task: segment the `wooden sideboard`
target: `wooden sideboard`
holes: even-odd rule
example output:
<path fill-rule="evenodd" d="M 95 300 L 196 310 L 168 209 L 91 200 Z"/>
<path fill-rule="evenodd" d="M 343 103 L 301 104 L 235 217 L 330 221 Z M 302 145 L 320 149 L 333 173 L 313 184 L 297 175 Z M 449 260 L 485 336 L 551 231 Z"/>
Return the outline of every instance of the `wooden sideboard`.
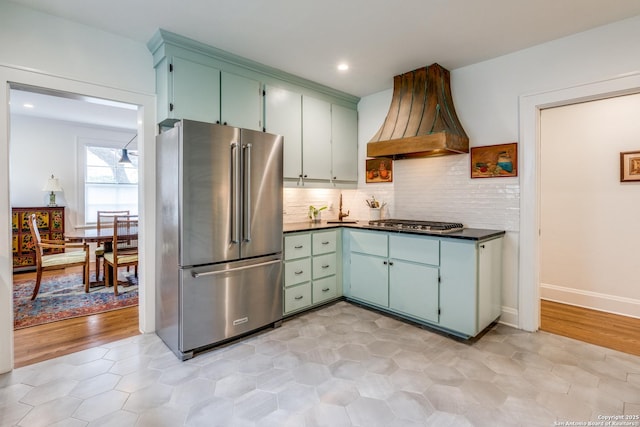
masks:
<path fill-rule="evenodd" d="M 35 269 L 36 257 L 35 259 L 34 245 L 28 222 L 29 217 L 33 213 L 36 215 L 38 227 L 42 239 L 60 240 L 64 240 L 65 214 L 65 206 L 58 206 L 54 207 L 12 207 L 12 241 L 13 267 L 14 271 L 23 271 Z M 54 250 L 59 253 L 62 250 Z"/>

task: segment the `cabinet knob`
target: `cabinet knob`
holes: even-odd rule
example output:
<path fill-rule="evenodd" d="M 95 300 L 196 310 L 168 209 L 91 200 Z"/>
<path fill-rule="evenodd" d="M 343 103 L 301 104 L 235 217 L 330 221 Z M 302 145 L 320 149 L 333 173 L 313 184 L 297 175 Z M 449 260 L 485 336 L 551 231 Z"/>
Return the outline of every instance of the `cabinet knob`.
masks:
<path fill-rule="evenodd" d="M 485 245 L 483 244 L 479 246 L 481 247 L 479 248 L 485 248 Z"/>
<path fill-rule="evenodd" d="M 303 272 L 303 270 L 298 270 L 300 271 L 295 271 L 294 274 L 297 275 L 301 275 Z"/>
<path fill-rule="evenodd" d="M 296 249 L 302 249 L 303 247 L 303 245 L 298 245 L 293 247 Z"/>
<path fill-rule="evenodd" d="M 297 296 L 293 299 L 298 300 L 300 300 L 304 297 L 301 295 Z"/>
<path fill-rule="evenodd" d="M 330 265 L 322 265 L 321 268 L 325 269 L 330 267 Z"/>
<path fill-rule="evenodd" d="M 227 123 L 226 121 L 222 123 L 224 124 L 222 125 L 225 125 L 226 127 Z"/>
<path fill-rule="evenodd" d="M 386 265 L 389 263 L 385 260 L 384 262 L 383 260 L 383 264 Z"/>
<path fill-rule="evenodd" d="M 307 175 L 306 174 L 302 177 L 307 178 Z"/>
<path fill-rule="evenodd" d="M 323 245 L 327 245 L 331 242 L 327 241 L 324 241 L 320 243 Z"/>
<path fill-rule="evenodd" d="M 330 288 L 326 288 L 322 289 L 322 292 L 326 292 L 330 291 Z"/>
<path fill-rule="evenodd" d="M 216 120 L 216 124 L 220 124 L 220 121 L 218 120 Z"/>
<path fill-rule="evenodd" d="M 391 261 L 389 261 L 389 265 L 392 266 L 395 264 Z"/>
<path fill-rule="evenodd" d="M 338 178 L 335 176 L 333 176 L 333 180 L 336 180 Z"/>

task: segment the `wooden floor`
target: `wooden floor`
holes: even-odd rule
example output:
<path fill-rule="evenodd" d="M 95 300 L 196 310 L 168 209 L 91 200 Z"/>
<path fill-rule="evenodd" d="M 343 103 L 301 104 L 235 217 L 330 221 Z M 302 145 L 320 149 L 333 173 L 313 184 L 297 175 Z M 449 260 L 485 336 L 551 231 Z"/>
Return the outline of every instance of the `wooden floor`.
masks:
<path fill-rule="evenodd" d="M 604 312 L 563 304 L 545 300 L 541 300 L 541 330 L 627 353 L 640 356 L 640 319 L 612 314 Z"/>
<path fill-rule="evenodd" d="M 14 331 L 14 366 L 17 368 L 100 345 L 139 334 L 138 306 L 134 306 L 93 315 L 80 317 L 21 329 Z M 35 273 L 20 273 L 19 278 L 24 279 L 35 278 Z"/>

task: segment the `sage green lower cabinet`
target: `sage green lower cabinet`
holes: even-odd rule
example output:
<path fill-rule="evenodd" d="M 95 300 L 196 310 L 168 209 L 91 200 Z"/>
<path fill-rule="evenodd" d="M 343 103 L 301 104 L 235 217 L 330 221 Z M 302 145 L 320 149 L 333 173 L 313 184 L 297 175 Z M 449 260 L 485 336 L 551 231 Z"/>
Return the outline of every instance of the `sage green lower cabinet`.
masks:
<path fill-rule="evenodd" d="M 502 262 L 502 246 L 503 238 L 497 238 L 489 241 L 479 242 L 451 239 L 443 239 L 441 249 L 441 282 L 440 286 L 441 300 L 441 308 L 440 325 L 448 329 L 470 336 L 476 335 L 501 315 Z"/>
<path fill-rule="evenodd" d="M 349 297 L 389 309 L 416 319 L 438 322 L 438 289 L 439 239 L 366 231 L 351 231 L 350 284 Z"/>
<path fill-rule="evenodd" d="M 392 260 L 389 269 L 389 309 L 420 319 L 432 322 L 439 322 L 439 298 L 438 273 L 438 266 L 430 266 L 398 260 Z"/>
<path fill-rule="evenodd" d="M 502 237 L 481 241 L 364 230 L 345 230 L 345 252 L 348 283 L 344 287 L 344 293 L 347 298 L 468 338 L 476 335 L 499 317 L 501 312 Z"/>
<path fill-rule="evenodd" d="M 341 258 L 341 229 L 331 229 L 331 230 L 294 233 L 289 233 L 284 236 L 284 311 L 285 315 L 304 310 L 335 299 L 342 296 L 341 285 L 342 266 L 339 262 Z"/>
<path fill-rule="evenodd" d="M 353 298 L 384 307 L 388 307 L 389 302 L 388 281 L 388 268 L 386 258 L 353 252 L 351 255 L 350 276 L 350 282 L 351 284 L 349 296 Z"/>

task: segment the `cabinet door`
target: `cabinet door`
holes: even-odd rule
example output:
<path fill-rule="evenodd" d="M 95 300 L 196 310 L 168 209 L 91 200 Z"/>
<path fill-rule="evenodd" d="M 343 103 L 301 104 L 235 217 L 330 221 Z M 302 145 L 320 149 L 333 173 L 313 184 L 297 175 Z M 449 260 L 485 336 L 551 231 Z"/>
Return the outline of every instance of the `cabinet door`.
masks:
<path fill-rule="evenodd" d="M 303 163 L 303 178 L 310 179 L 329 180 L 331 177 L 331 107 L 330 103 L 307 96 L 303 96 Z"/>
<path fill-rule="evenodd" d="M 438 292 L 438 268 L 436 267 L 419 264 L 393 259 L 389 267 L 389 308 L 414 317 L 432 322 L 438 322 L 439 297 Z"/>
<path fill-rule="evenodd" d="M 357 181 L 358 177 L 357 158 L 358 151 L 357 130 L 357 111 L 333 104 L 331 108 L 332 146 L 332 179 L 340 181 Z"/>
<path fill-rule="evenodd" d="M 441 257 L 440 274 L 441 278 L 440 289 L 440 325 L 468 336 L 475 336 L 478 331 L 477 323 L 477 254 L 475 242 L 466 242 L 453 239 L 442 239 L 441 244 Z"/>
<path fill-rule="evenodd" d="M 275 87 L 267 86 L 265 100 L 265 128 L 267 132 L 282 135 L 284 138 L 284 161 L 283 172 L 284 178 L 289 178 L 296 179 L 302 177 L 302 95 L 288 90 Z"/>
<path fill-rule="evenodd" d="M 172 97 L 173 110 L 170 114 L 173 119 L 189 119 L 199 121 L 217 123 L 220 119 L 220 70 L 178 57 L 173 57 L 173 69 L 171 73 L 172 87 Z"/>
<path fill-rule="evenodd" d="M 388 307 L 389 300 L 388 295 L 388 264 L 386 258 L 383 258 L 356 253 L 351 253 L 350 278 L 350 297 L 361 300 L 384 307 Z"/>
<path fill-rule="evenodd" d="M 261 106 L 261 86 L 260 82 L 244 77 L 224 72 L 221 73 L 221 122 L 226 125 L 260 131 L 262 131 Z"/>

